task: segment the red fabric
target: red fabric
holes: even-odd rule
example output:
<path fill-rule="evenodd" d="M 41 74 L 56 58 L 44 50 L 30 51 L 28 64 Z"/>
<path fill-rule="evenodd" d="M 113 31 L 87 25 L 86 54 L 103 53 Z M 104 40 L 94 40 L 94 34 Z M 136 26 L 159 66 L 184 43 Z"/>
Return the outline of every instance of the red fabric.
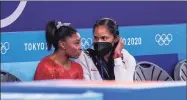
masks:
<path fill-rule="evenodd" d="M 81 65 L 77 63 L 72 61 L 72 62 L 71 66 L 69 70 L 64 69 L 64 67 L 56 64 L 55 62 L 47 57 L 43 59 L 38 65 L 34 76 L 34 80 L 42 80 L 57 79 L 83 79 L 83 71 Z"/>

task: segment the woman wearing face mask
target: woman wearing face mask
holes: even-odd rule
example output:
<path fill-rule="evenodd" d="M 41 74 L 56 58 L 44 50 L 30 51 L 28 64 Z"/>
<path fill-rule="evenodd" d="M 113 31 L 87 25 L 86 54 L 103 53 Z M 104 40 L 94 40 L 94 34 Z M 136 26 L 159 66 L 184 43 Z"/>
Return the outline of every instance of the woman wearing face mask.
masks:
<path fill-rule="evenodd" d="M 38 65 L 35 73 L 34 80 L 40 80 L 59 79 L 83 79 L 83 71 L 81 65 L 71 60 L 70 58 L 77 58 L 80 56 L 82 49 L 80 42 L 80 36 L 78 32 L 67 23 L 63 23 L 54 21 L 49 21 L 46 27 L 46 39 L 48 50 L 51 50 L 53 46 L 55 48 L 54 53 L 50 55 L 43 58 Z"/>
<path fill-rule="evenodd" d="M 93 45 L 94 49 L 88 48 L 84 53 L 83 51 L 77 61 L 81 64 L 83 69 L 84 75 L 84 79 L 87 80 L 109 80 L 128 81 L 133 81 L 133 77 L 135 69 L 136 63 L 136 62 L 133 56 L 129 54 L 127 50 L 123 49 L 124 47 L 123 41 L 120 39 L 119 34 L 118 26 L 115 21 L 109 18 L 102 18 L 104 19 L 97 20 L 95 25 L 93 27 L 94 38 L 94 42 Z"/>

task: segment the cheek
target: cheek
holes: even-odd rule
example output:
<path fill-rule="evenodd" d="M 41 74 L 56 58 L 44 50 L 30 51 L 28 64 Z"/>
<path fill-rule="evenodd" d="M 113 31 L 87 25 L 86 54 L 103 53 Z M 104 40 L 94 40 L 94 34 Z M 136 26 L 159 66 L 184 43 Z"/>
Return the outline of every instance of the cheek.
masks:
<path fill-rule="evenodd" d="M 70 56 L 74 58 L 78 58 L 81 52 L 78 48 L 78 46 L 74 45 L 70 45 L 72 46 L 68 46 L 70 47 L 66 49 L 66 53 Z"/>
<path fill-rule="evenodd" d="M 105 41 L 108 42 L 113 43 L 113 40 L 111 39 Z"/>
<path fill-rule="evenodd" d="M 68 45 L 67 48 L 67 52 L 68 52 L 72 53 L 77 51 L 78 49 L 76 45 Z"/>
<path fill-rule="evenodd" d="M 105 41 L 108 42 L 109 42 L 113 44 L 114 43 L 114 39 L 112 38 L 110 38 Z"/>

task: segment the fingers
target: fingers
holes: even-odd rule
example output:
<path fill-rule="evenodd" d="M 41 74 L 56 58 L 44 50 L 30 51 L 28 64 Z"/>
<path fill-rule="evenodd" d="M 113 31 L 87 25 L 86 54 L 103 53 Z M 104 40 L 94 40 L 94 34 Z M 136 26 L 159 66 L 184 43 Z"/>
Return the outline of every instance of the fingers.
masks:
<path fill-rule="evenodd" d="M 116 44 L 118 41 L 118 46 L 120 47 L 124 47 L 124 42 L 122 38 L 118 36 L 116 38 Z"/>
<path fill-rule="evenodd" d="M 115 43 L 118 43 L 116 42 L 120 41 L 120 37 L 118 35 L 115 39 Z"/>
<path fill-rule="evenodd" d="M 124 42 L 122 38 L 121 37 L 119 43 L 123 45 L 124 45 Z"/>
<path fill-rule="evenodd" d="M 122 37 L 121 39 L 120 37 L 120 42 L 123 43 Z"/>

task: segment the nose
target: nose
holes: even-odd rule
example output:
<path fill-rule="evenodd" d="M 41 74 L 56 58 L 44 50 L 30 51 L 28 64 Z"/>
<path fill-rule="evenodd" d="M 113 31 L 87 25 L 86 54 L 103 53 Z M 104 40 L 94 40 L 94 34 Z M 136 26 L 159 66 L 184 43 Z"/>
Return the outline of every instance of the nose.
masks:
<path fill-rule="evenodd" d="M 82 51 L 82 48 L 79 48 L 80 51 Z"/>
<path fill-rule="evenodd" d="M 81 43 L 78 48 L 78 50 L 82 50 L 82 48 Z"/>

